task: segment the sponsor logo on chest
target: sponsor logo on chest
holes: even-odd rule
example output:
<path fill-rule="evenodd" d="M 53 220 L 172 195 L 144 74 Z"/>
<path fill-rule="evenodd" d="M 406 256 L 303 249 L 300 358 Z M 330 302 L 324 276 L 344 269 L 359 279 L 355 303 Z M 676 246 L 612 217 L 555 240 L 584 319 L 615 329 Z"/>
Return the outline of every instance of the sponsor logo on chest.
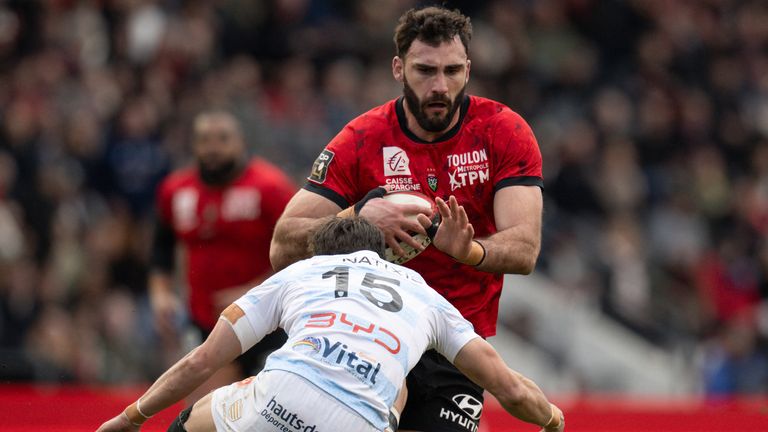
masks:
<path fill-rule="evenodd" d="M 447 156 L 448 174 L 451 188 L 451 192 L 463 187 L 484 183 L 490 179 L 488 158 L 486 150 L 483 149 L 455 154 L 451 154 Z"/>
<path fill-rule="evenodd" d="M 197 189 L 190 187 L 185 187 L 176 192 L 172 199 L 172 207 L 174 223 L 179 231 L 189 231 L 199 227 L 206 230 L 211 230 L 219 218 L 224 222 L 249 221 L 258 219 L 261 214 L 261 195 L 258 189 L 243 187 L 234 187 L 224 192 L 220 204 L 210 198 L 202 198 Z M 202 205 L 198 204 L 202 201 Z"/>
<path fill-rule="evenodd" d="M 182 188 L 173 195 L 172 202 L 173 221 L 179 231 L 186 231 L 194 229 L 198 225 L 197 210 L 199 196 L 198 192 L 193 188 Z"/>
<path fill-rule="evenodd" d="M 383 160 L 383 173 L 386 178 L 384 182 L 389 186 L 391 191 L 420 191 L 422 186 L 411 177 L 410 160 L 406 152 L 400 148 L 395 146 L 388 146 L 382 148 Z"/>
<path fill-rule="evenodd" d="M 257 219 L 260 215 L 261 211 L 261 195 L 259 190 L 253 188 L 235 187 L 225 192 L 223 197 L 221 213 L 224 221 L 253 220 Z"/>
<path fill-rule="evenodd" d="M 293 344 L 293 349 L 297 351 L 302 351 L 309 354 L 319 355 L 321 360 L 327 363 L 341 366 L 358 379 L 375 386 L 377 377 L 381 368 L 381 363 L 377 362 L 366 354 L 360 353 L 350 350 L 347 345 L 337 341 L 332 343 L 328 338 L 324 337 L 320 338 L 311 337 L 307 337 Z"/>

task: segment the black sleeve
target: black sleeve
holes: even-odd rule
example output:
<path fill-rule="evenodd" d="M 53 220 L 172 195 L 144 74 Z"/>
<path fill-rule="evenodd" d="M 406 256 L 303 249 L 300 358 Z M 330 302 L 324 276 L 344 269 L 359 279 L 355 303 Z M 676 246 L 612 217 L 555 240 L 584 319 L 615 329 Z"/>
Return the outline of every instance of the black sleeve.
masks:
<path fill-rule="evenodd" d="M 322 186 L 320 186 L 310 182 L 307 182 L 302 189 L 304 189 L 322 196 L 332 201 L 337 204 L 340 208 L 345 209 L 355 203 L 350 203 L 342 196 L 336 192 L 332 190 Z"/>
<path fill-rule="evenodd" d="M 156 217 L 150 261 L 150 269 L 164 271 L 169 273 L 174 270 L 175 258 L 175 235 L 172 227 L 159 217 Z"/>

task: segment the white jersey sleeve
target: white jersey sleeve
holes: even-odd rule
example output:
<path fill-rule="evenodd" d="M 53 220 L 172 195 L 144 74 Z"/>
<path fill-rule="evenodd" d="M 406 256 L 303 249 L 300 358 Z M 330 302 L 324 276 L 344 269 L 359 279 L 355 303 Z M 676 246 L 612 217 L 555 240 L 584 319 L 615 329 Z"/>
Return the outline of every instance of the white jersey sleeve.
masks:
<path fill-rule="evenodd" d="M 243 353 L 260 341 L 263 337 L 272 332 L 279 326 L 283 308 L 282 301 L 287 281 L 279 272 L 251 290 L 233 303 L 244 312 L 244 316 L 234 320 L 222 318 L 229 322 L 240 342 Z"/>
<path fill-rule="evenodd" d="M 480 336 L 476 334 L 471 323 L 464 318 L 457 309 L 441 296 L 437 295 L 435 303 L 434 335 L 433 347 L 444 356 L 452 363 L 460 350 L 470 341 Z"/>

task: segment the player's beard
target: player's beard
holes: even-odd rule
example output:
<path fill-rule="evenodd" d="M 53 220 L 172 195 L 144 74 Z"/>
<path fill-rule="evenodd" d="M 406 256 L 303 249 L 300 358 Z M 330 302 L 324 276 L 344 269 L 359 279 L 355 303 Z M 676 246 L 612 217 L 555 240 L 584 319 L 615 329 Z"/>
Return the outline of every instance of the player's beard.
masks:
<path fill-rule="evenodd" d="M 405 78 L 403 89 L 405 100 L 410 111 L 414 116 L 420 127 L 426 131 L 431 132 L 442 132 L 447 130 L 456 112 L 464 99 L 466 84 L 465 84 L 454 99 L 450 100 L 447 95 L 437 95 L 421 102 Z M 446 115 L 443 117 L 437 115 L 430 117 L 425 111 L 429 104 L 435 102 L 441 102 L 446 104 Z"/>
<path fill-rule="evenodd" d="M 198 161 L 198 168 L 201 180 L 208 185 L 213 186 L 222 186 L 227 184 L 233 180 L 239 173 L 242 165 L 238 160 L 233 159 L 212 166 L 208 165 L 201 161 Z"/>

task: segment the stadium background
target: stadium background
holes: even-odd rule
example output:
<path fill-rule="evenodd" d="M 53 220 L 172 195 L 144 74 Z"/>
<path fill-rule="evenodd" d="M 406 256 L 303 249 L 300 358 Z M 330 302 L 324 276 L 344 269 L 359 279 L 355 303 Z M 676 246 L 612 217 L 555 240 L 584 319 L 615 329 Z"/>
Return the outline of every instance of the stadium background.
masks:
<path fill-rule="evenodd" d="M 500 316 L 500 335 L 492 339 L 512 365 L 535 379 L 569 414 L 569 430 L 768 430 L 768 11 L 764 1 L 468 0 L 445 2 L 473 17 L 471 93 L 505 102 L 530 122 L 540 142 L 545 168 L 545 221 L 542 253 L 534 276 L 509 279 Z M 189 161 L 189 123 L 196 111 L 213 105 L 230 108 L 244 121 L 251 150 L 282 166 L 301 184 L 319 150 L 350 118 L 401 93 L 390 72 L 392 30 L 401 12 L 422 2 L 406 0 L 209 0 L 0 0 L 0 429 L 14 430 L 75 430 L 94 426 L 139 393 L 142 385 L 161 373 L 173 353 L 160 352 L 149 319 L 146 280 L 154 190 L 164 173 Z M 491 402 L 483 430 L 513 430 Z"/>

